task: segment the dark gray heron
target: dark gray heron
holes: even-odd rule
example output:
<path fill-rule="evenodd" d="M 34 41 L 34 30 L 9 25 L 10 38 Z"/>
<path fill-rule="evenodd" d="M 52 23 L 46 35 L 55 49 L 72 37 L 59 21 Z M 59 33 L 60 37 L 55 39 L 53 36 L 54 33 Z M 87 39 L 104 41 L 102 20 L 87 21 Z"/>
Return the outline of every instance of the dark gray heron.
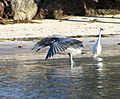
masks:
<path fill-rule="evenodd" d="M 64 52 L 68 54 L 70 58 L 71 67 L 73 67 L 74 62 L 73 59 L 73 55 L 80 54 L 81 54 L 83 47 L 83 46 L 82 42 L 76 39 L 64 37 L 65 36 L 53 36 L 49 37 L 46 37 L 44 38 L 40 41 L 36 43 L 33 49 L 37 49 L 35 50 L 38 51 L 42 49 L 40 48 L 44 48 L 48 46 L 50 47 L 47 54 L 45 59 L 51 58 L 52 57 L 56 54 L 62 52 Z"/>

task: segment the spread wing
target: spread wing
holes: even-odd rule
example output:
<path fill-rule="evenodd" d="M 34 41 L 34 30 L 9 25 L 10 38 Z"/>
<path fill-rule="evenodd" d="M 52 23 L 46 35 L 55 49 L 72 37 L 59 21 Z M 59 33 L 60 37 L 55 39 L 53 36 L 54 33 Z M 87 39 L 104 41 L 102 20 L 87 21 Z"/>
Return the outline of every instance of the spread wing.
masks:
<path fill-rule="evenodd" d="M 48 52 L 46 56 L 46 60 L 47 59 L 54 56 L 56 54 L 60 52 L 60 51 L 64 51 L 66 49 L 70 46 L 72 46 L 76 44 L 77 43 L 82 44 L 82 42 L 78 40 L 69 38 L 62 38 L 58 39 L 54 42 L 52 43 Z"/>
<path fill-rule="evenodd" d="M 46 59 L 51 58 L 49 57 L 54 57 L 52 56 L 59 52 L 62 51 L 63 51 L 68 48 L 67 47 L 64 43 L 56 42 L 54 42 L 50 47 L 50 48 L 47 54 Z"/>
<path fill-rule="evenodd" d="M 60 52 L 60 51 L 64 51 L 66 49 L 70 46 L 73 46 L 77 44 L 82 44 L 82 42 L 78 40 L 70 38 L 63 37 L 59 37 L 53 36 L 55 37 L 47 37 L 41 40 L 40 42 L 36 43 L 33 49 L 36 49 L 36 51 L 39 51 L 40 49 L 45 47 L 48 46 L 50 47 L 46 56 L 46 60 L 47 59 L 54 56 L 56 54 Z"/>
<path fill-rule="evenodd" d="M 47 37 L 42 39 L 40 40 L 42 41 L 37 42 L 32 49 L 34 50 L 35 49 L 37 51 L 41 50 L 41 49 L 46 47 L 51 45 L 49 44 L 51 40 L 52 39 Z"/>

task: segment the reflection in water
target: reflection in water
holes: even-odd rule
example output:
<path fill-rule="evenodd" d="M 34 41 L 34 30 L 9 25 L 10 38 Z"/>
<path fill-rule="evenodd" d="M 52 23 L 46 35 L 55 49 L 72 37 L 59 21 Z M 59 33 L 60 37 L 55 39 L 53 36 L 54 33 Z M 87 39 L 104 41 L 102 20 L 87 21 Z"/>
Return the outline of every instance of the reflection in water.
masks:
<path fill-rule="evenodd" d="M 98 79 L 97 77 L 98 81 L 97 84 L 98 82 L 97 87 L 97 89 L 101 90 L 102 88 L 103 90 L 104 85 L 103 87 L 103 83 L 104 83 L 102 79 L 104 79 L 105 76 L 104 71 L 103 65 L 103 61 L 101 62 L 102 61 L 97 61 L 96 65 L 95 63 L 94 65 L 98 68 L 96 69 L 98 72 Z M 100 91 L 99 94 L 102 96 L 104 96 L 104 92 Z"/>
<path fill-rule="evenodd" d="M 79 67 L 70 68 L 72 69 L 70 71 L 72 72 L 70 72 L 72 76 L 83 76 L 83 67 L 81 66 Z"/>
<path fill-rule="evenodd" d="M 103 60 L 103 58 L 99 57 L 95 57 L 94 60 L 100 62 L 104 61 Z"/>
<path fill-rule="evenodd" d="M 100 62 L 95 62 L 90 58 L 85 57 L 85 58 L 78 59 L 76 58 L 75 60 L 77 64 L 72 68 L 69 67 L 69 63 L 68 66 L 66 62 L 69 59 L 52 59 L 47 61 L 38 59 L 26 59 L 26 57 L 21 60 L 19 58 L 12 60 L 13 59 L 4 60 L 0 60 L 0 99 L 81 99 L 112 99 L 118 99 L 120 96 L 120 75 L 120 64 L 120 60 L 119 56 L 114 56 L 116 57 L 108 57 L 104 58 L 104 61 Z M 24 57 L 24 54 L 20 56 Z"/>

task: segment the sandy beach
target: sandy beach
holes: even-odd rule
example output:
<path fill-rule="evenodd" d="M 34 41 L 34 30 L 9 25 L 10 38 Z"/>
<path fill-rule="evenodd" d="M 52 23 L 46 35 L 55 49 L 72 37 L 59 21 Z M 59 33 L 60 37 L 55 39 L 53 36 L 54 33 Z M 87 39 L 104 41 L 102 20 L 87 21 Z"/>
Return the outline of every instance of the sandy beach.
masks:
<path fill-rule="evenodd" d="M 120 34 L 120 18 L 119 16 L 115 17 L 111 18 L 113 17 L 74 17 L 70 16 L 63 19 L 66 19 L 64 20 L 54 20 L 50 19 L 40 20 L 33 20 L 34 23 L 24 23 L 14 24 L 0 25 L 0 39 L 18 38 L 31 38 L 40 37 L 44 37 L 52 35 L 57 35 L 74 36 L 83 36 L 94 35 L 98 35 L 99 29 L 101 26 L 104 30 L 105 31 L 101 33 L 105 35 L 110 34 Z"/>

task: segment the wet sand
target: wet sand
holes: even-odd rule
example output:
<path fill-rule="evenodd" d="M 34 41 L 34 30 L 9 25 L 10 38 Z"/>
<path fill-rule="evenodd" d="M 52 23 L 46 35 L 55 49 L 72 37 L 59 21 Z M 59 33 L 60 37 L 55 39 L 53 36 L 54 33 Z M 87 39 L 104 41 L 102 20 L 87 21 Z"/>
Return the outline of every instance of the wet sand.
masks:
<path fill-rule="evenodd" d="M 16 58 L 20 60 L 29 59 L 44 59 L 46 55 L 47 51 L 48 48 L 43 49 L 39 52 L 36 52 L 32 50 L 32 48 L 37 41 L 38 40 L 33 40 L 35 41 L 1 41 L 0 44 L 0 56 L 1 54 L 0 60 L 12 59 L 16 59 Z M 120 36 L 116 35 L 118 36 L 106 37 L 102 38 L 101 42 L 102 46 L 102 53 L 101 57 L 116 56 L 120 55 L 120 45 L 117 44 L 120 43 Z M 95 37 L 88 37 L 84 38 L 75 38 L 80 40 L 83 41 L 84 47 L 84 51 L 86 54 L 79 55 L 75 56 L 76 58 L 85 57 L 92 57 L 92 53 L 91 49 L 97 38 Z M 53 59 L 58 58 L 68 58 L 68 55 L 58 55 L 58 54 L 54 56 Z"/>

